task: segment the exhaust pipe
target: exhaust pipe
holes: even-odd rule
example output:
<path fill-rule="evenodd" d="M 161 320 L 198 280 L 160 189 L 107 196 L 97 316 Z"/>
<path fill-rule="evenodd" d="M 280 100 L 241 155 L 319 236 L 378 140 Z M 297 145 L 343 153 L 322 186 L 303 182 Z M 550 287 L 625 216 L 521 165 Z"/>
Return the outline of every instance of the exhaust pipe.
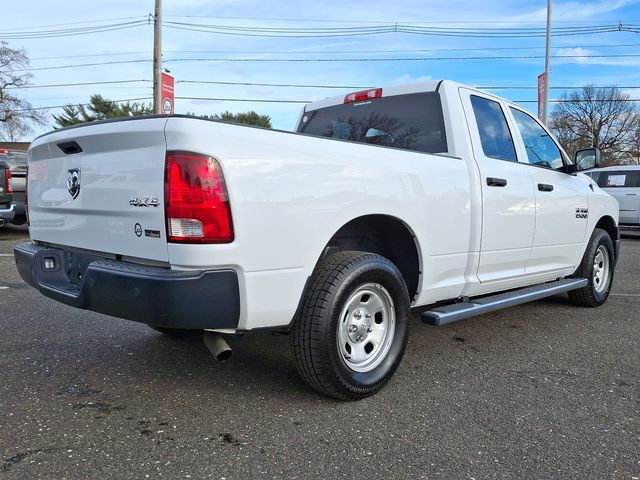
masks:
<path fill-rule="evenodd" d="M 204 341 L 205 345 L 210 352 L 216 360 L 222 362 L 228 360 L 232 355 L 232 350 L 228 344 L 224 339 L 221 334 L 218 333 L 205 331 L 204 334 Z"/>

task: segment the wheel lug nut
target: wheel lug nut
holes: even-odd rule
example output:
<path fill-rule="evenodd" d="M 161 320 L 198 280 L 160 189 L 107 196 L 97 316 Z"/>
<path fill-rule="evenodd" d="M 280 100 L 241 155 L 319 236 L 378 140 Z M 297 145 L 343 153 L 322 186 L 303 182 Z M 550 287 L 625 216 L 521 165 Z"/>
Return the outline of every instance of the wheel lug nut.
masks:
<path fill-rule="evenodd" d="M 360 311 L 361 310 L 356 310 L 354 313 L 354 317 L 358 319 L 362 317 L 362 315 Z"/>
<path fill-rule="evenodd" d="M 371 318 L 371 315 L 368 311 L 365 315 L 366 318 Z"/>
<path fill-rule="evenodd" d="M 349 328 L 349 332 L 352 333 L 356 332 L 357 328 L 355 325 L 350 325 Z"/>
<path fill-rule="evenodd" d="M 373 327 L 369 326 L 368 325 L 367 330 L 368 333 L 372 332 L 372 328 Z"/>

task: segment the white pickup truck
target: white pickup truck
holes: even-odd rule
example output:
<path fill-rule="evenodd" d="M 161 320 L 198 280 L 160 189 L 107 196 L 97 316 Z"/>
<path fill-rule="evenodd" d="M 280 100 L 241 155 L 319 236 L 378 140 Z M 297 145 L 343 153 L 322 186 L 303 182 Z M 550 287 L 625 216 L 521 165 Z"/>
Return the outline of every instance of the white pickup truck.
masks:
<path fill-rule="evenodd" d="M 378 392 L 395 372 L 405 349 L 411 307 L 423 307 L 422 320 L 435 326 L 567 291 L 578 305 L 595 307 L 607 300 L 618 253 L 618 204 L 578 169 L 598 166 L 597 150 L 579 151 L 579 162 L 572 163 L 546 128 L 518 105 L 448 80 L 362 91 L 309 104 L 302 110 L 296 134 L 182 116 L 134 118 L 93 123 L 54 131 L 35 139 L 29 150 L 28 202 L 31 242 L 15 246 L 15 259 L 22 278 L 45 295 L 66 304 L 148 324 L 166 333 L 203 329 L 211 348 L 225 346 L 220 335 L 269 330 L 288 331 L 299 372 L 307 383 L 323 394 L 342 399 L 359 399 Z"/>

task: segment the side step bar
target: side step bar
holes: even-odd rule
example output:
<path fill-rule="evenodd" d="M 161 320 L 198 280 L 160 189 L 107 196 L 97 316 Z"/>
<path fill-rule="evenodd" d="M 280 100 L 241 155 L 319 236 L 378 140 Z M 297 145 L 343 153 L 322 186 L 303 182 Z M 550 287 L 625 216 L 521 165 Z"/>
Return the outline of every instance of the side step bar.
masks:
<path fill-rule="evenodd" d="M 579 279 L 570 278 L 536 285 L 493 295 L 476 298 L 463 302 L 438 307 L 421 313 L 422 321 L 428 324 L 438 326 L 444 325 L 478 315 L 525 303 L 584 287 L 589 283 L 587 279 Z"/>

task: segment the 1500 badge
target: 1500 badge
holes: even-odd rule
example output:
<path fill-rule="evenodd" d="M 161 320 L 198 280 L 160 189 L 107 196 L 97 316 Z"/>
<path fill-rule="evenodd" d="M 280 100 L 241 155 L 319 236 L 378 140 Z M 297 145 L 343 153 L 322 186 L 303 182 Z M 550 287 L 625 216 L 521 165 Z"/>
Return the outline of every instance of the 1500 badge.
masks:
<path fill-rule="evenodd" d="M 129 205 L 137 207 L 158 207 L 160 203 L 157 197 L 152 197 L 146 196 L 148 197 L 135 197 L 129 200 Z"/>
<path fill-rule="evenodd" d="M 588 217 L 588 209 L 586 208 L 577 208 L 575 209 L 576 213 L 576 218 L 583 219 L 589 218 Z"/>

